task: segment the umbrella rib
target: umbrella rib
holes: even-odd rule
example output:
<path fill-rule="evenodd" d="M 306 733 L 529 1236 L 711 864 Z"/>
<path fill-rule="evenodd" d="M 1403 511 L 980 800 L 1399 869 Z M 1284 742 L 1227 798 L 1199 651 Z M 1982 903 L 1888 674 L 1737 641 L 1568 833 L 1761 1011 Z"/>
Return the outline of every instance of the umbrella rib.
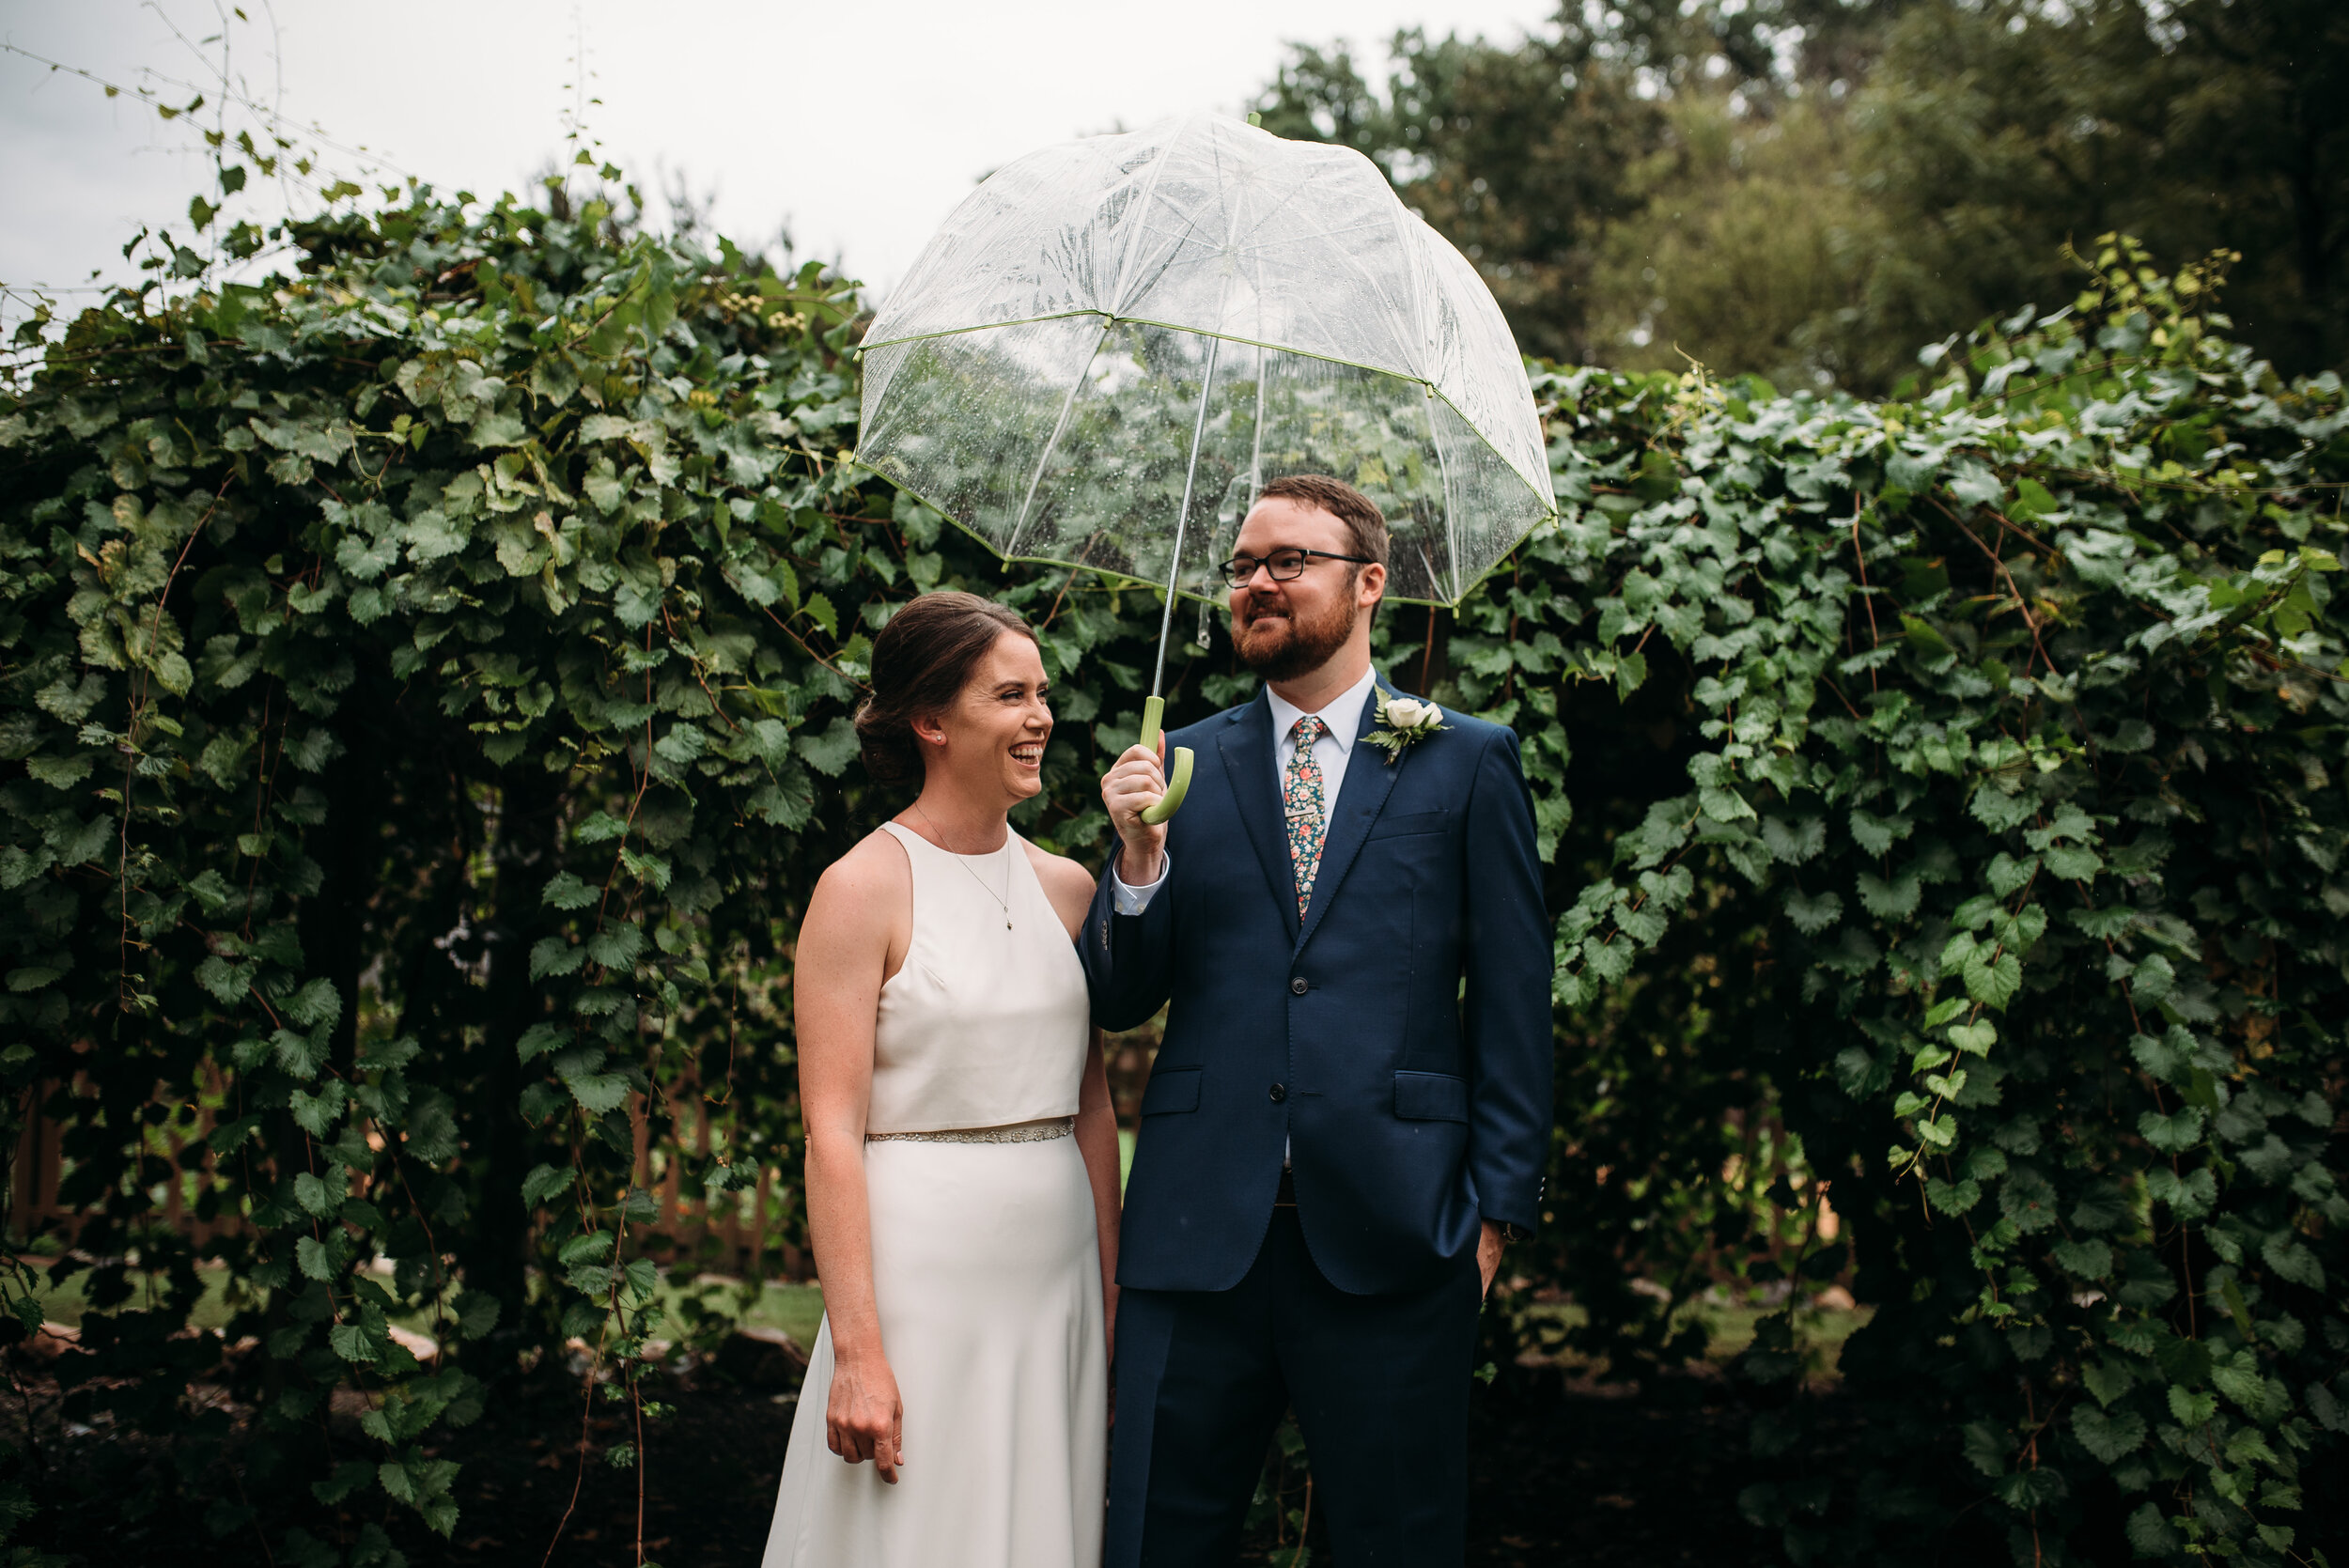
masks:
<path fill-rule="evenodd" d="M 1358 275 L 1364 287 L 1382 308 L 1394 315 L 1404 314 L 1402 310 L 1388 295 L 1369 271 L 1346 247 L 1339 246 L 1336 253 L 1339 259 Z M 1413 363 L 1401 374 L 1404 379 L 1426 383 L 1431 381 L 1417 363 Z M 1380 366 L 1365 365 L 1383 374 L 1398 374 L 1393 370 Z"/>
<path fill-rule="evenodd" d="M 1252 507 L 1262 486 L 1262 458 L 1267 404 L 1266 377 L 1268 350 L 1260 341 L 1256 346 L 1256 377 L 1257 405 L 1253 434 L 1249 485 L 1248 505 Z"/>
<path fill-rule="evenodd" d="M 1173 267 L 1185 242 L 1200 230 L 1204 212 L 1195 210 L 1179 230 L 1155 229 L 1151 231 L 1169 237 L 1170 241 L 1156 275 L 1160 278 Z M 1128 297 L 1125 282 L 1125 270 L 1122 266 L 1117 303 L 1123 307 Z M 1150 214 L 1145 210 L 1137 219 L 1137 231 L 1150 228 Z M 1211 153 L 1220 173 L 1221 165 L 1221 153 L 1210 141 Z M 1150 194 L 1155 194 L 1155 172 Z M 1221 312 L 1219 308 L 1218 317 L 1220 325 Z M 1228 298 L 1228 274 L 1225 292 Z"/>
<path fill-rule="evenodd" d="M 1453 589 L 1449 602 L 1455 605 L 1460 598 L 1457 588 L 1459 551 L 1455 504 L 1453 499 L 1450 467 L 1444 442 L 1436 419 L 1436 398 L 1431 385 L 1422 401 L 1428 427 L 1429 442 L 1436 454 L 1443 501 L 1443 528 L 1447 555 L 1446 566 L 1453 580 L 1449 586 Z M 1421 553 L 1423 565 L 1427 565 L 1431 585 L 1435 585 L 1435 574 L 1423 548 Z"/>
<path fill-rule="evenodd" d="M 1396 241 L 1405 257 L 1411 282 L 1410 320 L 1416 341 L 1412 348 L 1420 367 L 1426 393 L 1423 405 L 1428 427 L 1430 442 L 1436 453 L 1443 499 L 1443 533 L 1447 554 L 1445 565 L 1452 581 L 1443 586 L 1451 588 L 1450 601 L 1456 605 L 1460 597 L 1458 586 L 1459 567 L 1458 507 L 1455 501 L 1449 459 L 1437 420 L 1435 377 L 1441 365 L 1434 364 L 1423 314 L 1425 287 L 1425 256 L 1417 233 L 1406 222 L 1407 213 L 1398 199 L 1392 210 Z"/>
<path fill-rule="evenodd" d="M 1119 273 L 1108 304 L 1109 313 L 1113 317 L 1125 302 L 1127 282 L 1129 277 L 1141 234 L 1147 227 L 1150 205 L 1159 179 L 1174 149 L 1190 127 L 1191 119 L 1187 118 L 1167 140 L 1151 165 L 1147 180 L 1136 204 L 1134 225 L 1128 230 L 1125 252 L 1120 260 Z"/>
<path fill-rule="evenodd" d="M 1159 696 L 1163 678 L 1163 669 L 1171 633 L 1172 619 L 1178 594 L 1181 567 L 1181 557 L 1207 412 L 1220 357 L 1221 337 L 1211 336 L 1196 411 L 1184 487 L 1170 559 L 1167 590 L 1153 678 L 1152 696 Z M 1217 312 L 1218 324 L 1221 325 L 1234 280 L 1232 269 L 1227 265 Z M 1238 199 L 1244 202 L 1244 190 Z"/>
<path fill-rule="evenodd" d="M 1168 583 L 1151 692 L 1154 697 L 1161 694 L 1164 667 L 1181 566 L 1181 554 L 1204 429 L 1221 339 L 1211 338 L 1194 425 L 1185 485 L 1179 508 L 1170 562 Z"/>
<path fill-rule="evenodd" d="M 1252 508 L 1263 485 L 1262 459 L 1268 404 L 1267 381 L 1268 349 L 1264 342 L 1266 299 L 1262 246 L 1249 246 L 1242 249 L 1257 253 L 1252 256 L 1255 268 L 1251 289 L 1255 313 L 1256 345 L 1256 414 L 1252 435 L 1249 491 L 1243 513 Z M 1274 212 L 1283 210 L 1294 197 L 1294 191 L 1291 197 L 1275 205 Z M 1271 213 L 1257 221 L 1268 221 Z"/>
<path fill-rule="evenodd" d="M 893 338 L 868 338 L 856 345 L 855 353 L 863 354 L 906 343 L 920 342 L 1088 316 L 1104 315 L 1103 311 L 1095 307 L 1082 307 L 991 321 L 983 321 L 965 326 L 939 328 L 906 334 Z"/>
<path fill-rule="evenodd" d="M 1390 213 L 1397 244 L 1408 266 L 1410 289 L 1409 318 L 1416 340 L 1413 346 L 1416 369 L 1420 371 L 1422 380 L 1433 386 L 1437 366 L 1428 365 L 1423 357 L 1429 351 L 1423 310 L 1426 281 L 1425 258 L 1417 235 L 1405 221 L 1408 215 L 1399 199 L 1392 205 Z"/>
<path fill-rule="evenodd" d="M 1349 235 L 1365 232 L 1381 226 L 1382 219 L 1368 217 L 1330 228 L 1309 229 L 1241 241 L 1240 248 L 1258 250 L 1283 249 L 1328 241 L 1341 240 Z M 1263 222 L 1268 222 L 1282 209 L 1277 208 L 1264 215 Z"/>
<path fill-rule="evenodd" d="M 1534 495 L 1545 514 L 1556 512 L 1555 493 L 1548 493 L 1546 485 L 1538 485 L 1527 476 L 1506 454 L 1502 453 L 1488 434 L 1443 389 L 1438 388 L 1435 395 L 1449 407 L 1462 424 L 1494 458 Z M 1537 411 L 1535 424 L 1537 431 L 1543 429 Z"/>
<path fill-rule="evenodd" d="M 1090 369 L 1114 323 L 1106 320 L 1085 363 L 1072 381 L 1051 433 L 1040 451 L 1036 464 L 1003 551 L 1006 557 L 1015 554 L 1020 535 L 1025 528 L 1037 489 L 1051 456 L 1068 422 L 1075 398 L 1084 386 Z"/>

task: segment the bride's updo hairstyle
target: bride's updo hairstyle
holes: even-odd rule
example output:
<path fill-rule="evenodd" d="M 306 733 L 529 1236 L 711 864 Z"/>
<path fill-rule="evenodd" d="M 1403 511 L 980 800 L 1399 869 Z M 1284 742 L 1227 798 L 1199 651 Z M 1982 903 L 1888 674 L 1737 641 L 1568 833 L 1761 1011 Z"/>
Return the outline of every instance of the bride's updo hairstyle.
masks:
<path fill-rule="evenodd" d="M 925 773 L 918 742 L 911 727 L 913 721 L 940 713 L 951 706 L 972 677 L 973 667 L 1007 630 L 1034 640 L 1034 632 L 1014 610 L 962 590 L 922 594 L 899 609 L 874 640 L 871 660 L 871 693 L 857 707 L 854 722 L 864 767 L 876 781 L 887 786 L 920 783 Z"/>

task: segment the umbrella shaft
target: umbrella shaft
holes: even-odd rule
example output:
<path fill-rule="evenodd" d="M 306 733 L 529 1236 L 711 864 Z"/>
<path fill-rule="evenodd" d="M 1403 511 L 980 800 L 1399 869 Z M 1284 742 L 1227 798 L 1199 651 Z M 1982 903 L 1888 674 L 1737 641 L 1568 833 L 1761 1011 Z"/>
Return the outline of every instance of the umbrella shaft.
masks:
<path fill-rule="evenodd" d="M 1169 567 L 1166 596 L 1150 695 L 1160 696 L 1182 561 L 1182 552 L 1206 414 L 1220 351 L 1221 338 L 1210 337 L 1179 510 Z"/>

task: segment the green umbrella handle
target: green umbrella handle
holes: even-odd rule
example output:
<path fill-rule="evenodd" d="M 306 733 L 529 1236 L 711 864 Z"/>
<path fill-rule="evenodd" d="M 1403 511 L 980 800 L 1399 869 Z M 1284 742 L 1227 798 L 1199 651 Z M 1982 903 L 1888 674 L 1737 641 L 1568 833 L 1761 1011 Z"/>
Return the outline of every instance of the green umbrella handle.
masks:
<path fill-rule="evenodd" d="M 1193 767 L 1193 752 L 1188 747 L 1176 747 L 1174 753 L 1174 764 L 1167 790 L 1158 802 L 1143 811 L 1142 821 L 1154 826 L 1165 822 L 1178 811 L 1187 793 Z M 1140 741 L 1142 745 L 1154 751 L 1158 750 L 1160 742 L 1164 703 L 1161 697 L 1154 695 L 1146 698 Z"/>

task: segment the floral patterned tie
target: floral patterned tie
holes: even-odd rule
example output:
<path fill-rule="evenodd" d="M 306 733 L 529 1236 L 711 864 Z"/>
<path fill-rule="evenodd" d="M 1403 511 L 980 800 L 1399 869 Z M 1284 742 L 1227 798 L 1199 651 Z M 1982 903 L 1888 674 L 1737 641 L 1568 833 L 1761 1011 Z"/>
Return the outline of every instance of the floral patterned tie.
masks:
<path fill-rule="evenodd" d="M 1283 792 L 1283 808 L 1296 883 L 1300 920 L 1309 907 L 1326 832 L 1326 798 L 1323 773 L 1313 750 L 1315 742 L 1330 729 L 1319 716 L 1301 716 L 1291 728 L 1295 749 L 1286 772 Z"/>

